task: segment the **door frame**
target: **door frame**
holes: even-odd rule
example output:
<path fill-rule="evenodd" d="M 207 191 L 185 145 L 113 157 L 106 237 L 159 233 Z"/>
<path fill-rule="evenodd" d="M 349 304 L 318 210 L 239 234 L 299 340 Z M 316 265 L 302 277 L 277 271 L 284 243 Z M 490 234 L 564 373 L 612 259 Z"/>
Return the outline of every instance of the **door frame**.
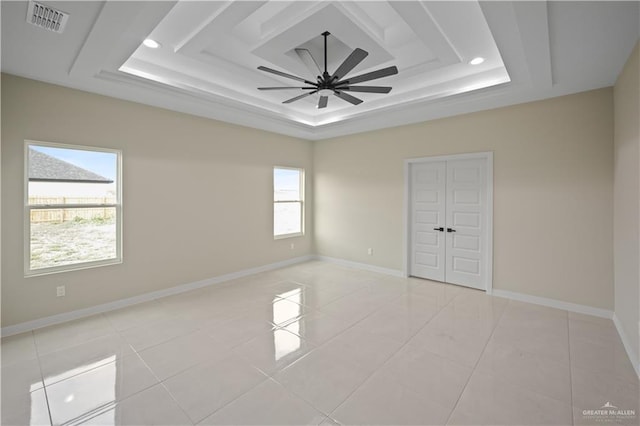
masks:
<path fill-rule="evenodd" d="M 486 255 L 483 264 L 486 272 L 485 285 L 485 290 L 487 294 L 491 294 L 493 287 L 493 173 L 493 152 L 482 152 L 435 156 L 428 157 L 410 158 L 404 160 L 404 189 L 403 212 L 404 227 L 403 244 L 403 275 L 408 278 L 410 271 L 411 235 L 411 210 L 410 206 L 411 200 L 411 166 L 415 164 L 453 160 L 480 159 L 486 160 L 486 202 L 487 208 L 485 225 L 487 229 L 485 247 Z"/>

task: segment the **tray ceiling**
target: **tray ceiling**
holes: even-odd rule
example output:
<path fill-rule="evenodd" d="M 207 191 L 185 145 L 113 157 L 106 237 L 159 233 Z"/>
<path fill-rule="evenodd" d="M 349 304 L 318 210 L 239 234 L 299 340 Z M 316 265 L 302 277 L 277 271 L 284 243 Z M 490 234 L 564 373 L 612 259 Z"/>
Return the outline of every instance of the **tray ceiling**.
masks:
<path fill-rule="evenodd" d="M 167 108 L 311 139 L 318 139 L 532 100 L 611 85 L 638 37 L 637 2 L 618 3 L 476 2 L 375 1 L 367 2 L 287 1 L 252 1 L 152 2 L 48 2 L 44 4 L 68 13 L 67 29 L 61 34 L 51 33 L 26 23 L 27 2 L 2 2 L 2 71 Z M 316 109 L 316 95 L 288 105 L 281 102 L 299 93 L 294 91 L 258 91 L 261 86 L 297 86 L 296 82 L 257 70 L 262 65 L 312 80 L 316 77 L 295 52 L 295 48 L 306 48 L 322 66 L 322 35 L 329 30 L 328 67 L 330 74 L 357 47 L 370 53 L 349 75 L 357 75 L 395 64 L 400 73 L 370 83 L 394 87 L 389 94 L 356 93 L 365 102 L 356 106 L 332 96 L 326 109 Z M 161 45 L 155 50 L 142 43 L 149 37 Z M 579 46 L 586 36 L 592 41 L 589 51 Z M 474 57 L 485 58 L 480 65 L 469 64 Z M 598 65 L 596 69 L 585 69 L 591 61 Z M 27 50 L 37 55 L 23 55 Z M 595 61 L 588 55 L 599 55 Z"/>

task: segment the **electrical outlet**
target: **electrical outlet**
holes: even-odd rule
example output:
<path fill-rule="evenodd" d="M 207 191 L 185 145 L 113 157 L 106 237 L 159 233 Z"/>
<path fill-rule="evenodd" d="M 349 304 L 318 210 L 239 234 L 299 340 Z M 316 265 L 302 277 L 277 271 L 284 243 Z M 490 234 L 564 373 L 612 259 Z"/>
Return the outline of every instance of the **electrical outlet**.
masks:
<path fill-rule="evenodd" d="M 293 250 L 295 249 L 295 244 L 293 243 L 290 244 L 290 249 Z"/>
<path fill-rule="evenodd" d="M 367 254 L 370 255 L 374 254 L 373 253 L 373 249 L 372 248 L 368 248 L 367 250 Z"/>
<path fill-rule="evenodd" d="M 57 297 L 64 297 L 66 293 L 66 290 L 64 285 L 60 286 L 59 285 L 56 289 L 56 293 Z"/>

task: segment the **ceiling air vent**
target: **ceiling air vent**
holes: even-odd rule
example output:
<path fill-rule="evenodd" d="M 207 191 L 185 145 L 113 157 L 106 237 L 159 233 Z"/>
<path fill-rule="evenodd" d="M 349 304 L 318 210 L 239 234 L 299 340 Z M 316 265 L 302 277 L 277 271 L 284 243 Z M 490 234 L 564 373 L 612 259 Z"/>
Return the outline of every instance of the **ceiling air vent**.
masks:
<path fill-rule="evenodd" d="M 62 33 L 65 27 L 69 17 L 67 13 L 42 4 L 37 2 L 29 1 L 26 20 L 30 23 L 41 28 L 58 33 Z"/>

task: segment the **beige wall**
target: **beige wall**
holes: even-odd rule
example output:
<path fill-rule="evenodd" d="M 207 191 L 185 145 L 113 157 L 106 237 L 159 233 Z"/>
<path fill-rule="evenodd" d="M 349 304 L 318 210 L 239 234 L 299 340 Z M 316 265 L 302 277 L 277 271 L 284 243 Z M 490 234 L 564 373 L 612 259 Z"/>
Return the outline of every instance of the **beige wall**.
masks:
<path fill-rule="evenodd" d="M 613 309 L 613 233 L 612 229 L 613 141 L 613 105 L 611 88 L 607 88 L 548 100 L 317 142 L 314 146 L 315 192 L 315 245 L 317 254 L 401 270 L 403 251 L 403 160 L 407 158 L 484 151 L 494 151 L 494 289 L 501 289 L 607 309 Z M 367 247 L 373 248 L 373 256 L 367 256 Z"/>
<path fill-rule="evenodd" d="M 615 313 L 635 353 L 633 362 L 637 365 L 640 352 L 639 332 L 640 290 L 640 122 L 640 67 L 639 44 L 637 44 L 619 77 L 614 88 L 614 119 L 615 123 L 614 134 L 615 145 L 614 164 L 614 249 Z"/>
<path fill-rule="evenodd" d="M 307 200 L 307 236 L 298 238 L 274 241 L 272 234 L 272 167 L 276 165 L 302 167 L 307 171 L 307 194 L 312 186 L 312 151 L 311 142 L 241 127 L 10 76 L 2 75 L 2 327 L 42 317 L 108 302 L 311 253 L 313 224 L 311 216 L 312 200 Z M 124 264 L 29 278 L 23 278 L 23 156 L 25 139 L 123 149 Z M 55 286 L 66 284 L 66 298 L 56 298 Z M 297 248 L 290 250 L 290 242 L 295 242 Z"/>
<path fill-rule="evenodd" d="M 315 252 L 319 254 L 395 269 L 402 269 L 403 203 L 403 160 L 407 158 L 481 151 L 494 151 L 494 288 L 502 289 L 613 310 L 613 89 L 604 89 L 554 99 L 313 143 L 14 77 L 2 75 L 2 327 Z M 24 279 L 22 265 L 23 229 L 22 188 L 24 139 L 118 148 L 124 151 L 124 264 Z M 274 241 L 271 235 L 271 173 L 273 165 L 304 167 L 307 171 L 307 193 L 315 198 L 307 200 L 307 236 L 298 239 Z M 55 298 L 55 286 L 66 284 L 67 297 Z M 373 247 L 373 256 L 367 256 L 367 247 Z M 293 240 L 296 250 L 288 249 Z"/>

